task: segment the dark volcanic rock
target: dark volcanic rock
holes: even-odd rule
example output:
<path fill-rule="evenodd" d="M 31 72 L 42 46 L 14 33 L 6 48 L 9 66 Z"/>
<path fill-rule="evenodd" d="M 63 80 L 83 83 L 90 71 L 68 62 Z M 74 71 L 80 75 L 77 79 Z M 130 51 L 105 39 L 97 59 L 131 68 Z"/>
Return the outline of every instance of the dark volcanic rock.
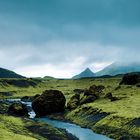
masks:
<path fill-rule="evenodd" d="M 21 99 L 21 101 L 26 102 L 31 102 L 36 99 L 36 98 L 40 96 L 41 95 L 37 94 L 34 96 L 23 96 Z"/>
<path fill-rule="evenodd" d="M 78 94 L 84 93 L 85 89 L 76 89 L 72 90 L 76 93 L 80 93 Z"/>
<path fill-rule="evenodd" d="M 57 112 L 61 112 L 64 111 L 65 104 L 66 100 L 62 92 L 57 90 L 47 90 L 43 92 L 42 95 L 41 95 L 35 99 L 32 103 L 32 107 L 36 114 L 36 117 L 45 116 L 45 115 Z"/>
<path fill-rule="evenodd" d="M 12 104 L 11 104 L 8 109 L 8 114 L 18 116 L 28 116 L 28 110 L 25 105 L 19 102 L 17 102 Z"/>
<path fill-rule="evenodd" d="M 91 87 L 87 90 L 85 90 L 84 95 L 85 96 L 87 96 L 92 95 L 97 97 L 95 98 L 99 98 L 100 94 L 101 92 L 102 94 L 102 92 L 105 87 L 101 85 L 97 86 L 95 85 L 91 85 L 93 86 L 89 86 Z"/>
<path fill-rule="evenodd" d="M 34 100 L 40 96 L 40 94 L 36 94 L 33 98 L 33 100 Z"/>
<path fill-rule="evenodd" d="M 67 108 L 71 110 L 72 109 L 78 108 L 77 107 L 79 103 L 80 98 L 80 94 L 76 93 L 78 94 L 73 95 L 70 100 L 67 104 Z"/>
<path fill-rule="evenodd" d="M 105 97 L 106 98 L 111 99 L 113 96 L 111 92 L 110 92 L 106 94 Z"/>
<path fill-rule="evenodd" d="M 105 97 L 106 98 L 110 99 L 111 102 L 112 100 L 112 102 L 120 99 L 118 98 L 113 96 L 111 92 L 110 92 L 106 94 Z"/>
<path fill-rule="evenodd" d="M 96 85 L 92 85 L 91 87 L 90 85 L 90 88 L 84 91 L 84 97 L 80 100 L 80 104 L 90 103 L 96 100 L 100 97 L 100 95 L 105 87 L 101 85 L 97 86 Z"/>
<path fill-rule="evenodd" d="M 109 100 L 111 100 L 111 102 L 119 100 L 119 98 L 115 97 L 113 97 Z"/>
<path fill-rule="evenodd" d="M 4 100 L 0 100 L 0 114 L 6 114 L 9 107 L 9 103 L 5 102 Z"/>
<path fill-rule="evenodd" d="M 27 96 L 23 96 L 21 99 L 22 100 L 20 101 L 27 102 L 31 101 L 31 97 Z"/>
<path fill-rule="evenodd" d="M 93 85 L 91 87 L 90 85 L 89 91 L 91 91 L 96 94 L 97 93 L 101 93 L 105 87 L 102 85 L 97 85 L 99 86 Z"/>
<path fill-rule="evenodd" d="M 123 77 L 121 82 L 120 83 L 120 84 L 131 85 L 135 85 L 139 83 L 140 83 L 140 74 L 136 73 L 128 73 L 130 74 L 125 74 Z"/>
<path fill-rule="evenodd" d="M 82 99 L 81 98 L 80 104 L 82 105 L 83 104 L 90 103 L 96 100 L 98 98 L 94 95 L 90 95 L 88 96 L 87 96 Z"/>

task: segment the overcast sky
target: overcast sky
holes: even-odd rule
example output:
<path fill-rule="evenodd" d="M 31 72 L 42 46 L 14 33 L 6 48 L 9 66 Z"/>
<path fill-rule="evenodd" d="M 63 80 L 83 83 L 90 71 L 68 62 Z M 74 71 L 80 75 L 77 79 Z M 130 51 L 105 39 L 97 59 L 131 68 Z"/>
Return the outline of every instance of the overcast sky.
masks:
<path fill-rule="evenodd" d="M 88 67 L 92 69 L 95 72 L 116 61 L 133 61 L 140 60 L 140 0 L 0 0 L 0 66 L 17 72 L 18 73 L 29 77 L 34 76 L 43 76 L 48 75 L 56 77 L 71 77 Z"/>

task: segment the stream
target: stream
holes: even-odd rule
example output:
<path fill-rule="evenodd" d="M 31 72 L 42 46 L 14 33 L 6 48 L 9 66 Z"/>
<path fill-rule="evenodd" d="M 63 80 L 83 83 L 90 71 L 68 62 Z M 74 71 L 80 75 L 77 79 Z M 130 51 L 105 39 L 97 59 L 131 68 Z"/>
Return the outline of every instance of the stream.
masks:
<path fill-rule="evenodd" d="M 58 120 L 54 120 L 50 119 L 47 117 L 35 118 L 35 113 L 32 109 L 31 106 L 31 102 L 24 102 L 19 99 L 8 99 L 8 101 L 12 102 L 19 101 L 21 102 L 30 108 L 29 113 L 29 117 L 32 119 L 42 122 L 44 122 L 56 128 L 59 128 L 64 129 L 69 133 L 70 133 L 75 136 L 80 140 L 113 140 L 103 135 L 95 133 L 90 129 L 79 127 L 81 126 L 72 123 L 60 121 Z"/>

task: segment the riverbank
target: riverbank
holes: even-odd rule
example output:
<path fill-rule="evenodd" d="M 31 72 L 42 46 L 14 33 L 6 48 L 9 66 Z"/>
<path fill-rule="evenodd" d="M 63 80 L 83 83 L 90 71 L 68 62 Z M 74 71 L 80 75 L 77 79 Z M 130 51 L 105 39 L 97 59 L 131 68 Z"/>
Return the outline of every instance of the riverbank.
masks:
<path fill-rule="evenodd" d="M 32 131 L 33 133 L 42 135 L 42 133 L 47 132 L 48 126 L 49 125 L 53 128 L 57 129 L 61 132 L 66 135 L 68 140 L 88 140 L 97 140 L 95 139 L 104 140 L 111 140 L 111 139 L 103 135 L 98 134 L 93 132 L 91 129 L 83 128 L 73 123 L 71 123 L 65 120 L 64 122 L 63 113 L 55 113 L 58 114 L 54 116 L 58 116 L 59 114 L 59 119 L 54 118 L 56 119 L 55 120 L 53 119 L 54 115 L 53 113 L 52 116 L 53 116 L 50 120 L 50 117 L 46 117 L 34 118 L 35 117 L 35 113 L 32 109 L 31 104 L 31 102 L 25 102 L 18 99 L 6 99 L 8 100 L 3 100 L 3 103 L 7 103 L 12 104 L 16 102 L 20 102 L 27 106 L 29 110 L 28 115 L 29 113 L 29 118 L 32 118 L 33 122 L 38 124 L 39 123 L 40 125 L 28 126 L 25 127 Z M 50 140 L 55 140 L 59 139 L 59 136 L 55 137 L 55 134 L 51 133 L 53 134 L 47 135 L 44 136 Z M 31 120 L 26 118 L 26 120 L 30 121 Z M 41 126 L 41 130 L 40 131 L 40 126 Z M 42 130 L 43 125 L 44 127 Z M 60 119 L 61 116 L 61 121 Z M 46 124 L 48 125 L 45 125 Z M 45 128 L 45 131 L 44 129 Z"/>
<path fill-rule="evenodd" d="M 134 123 L 134 119 L 132 118 L 127 118 L 116 116 L 113 114 L 108 114 L 104 112 L 103 111 L 96 108 L 95 110 L 90 108 L 84 107 L 81 110 L 77 109 L 71 112 L 67 113 L 65 118 L 83 127 L 89 128 L 93 130 L 94 132 L 99 133 L 105 135 L 106 135 L 111 138 L 118 140 L 139 140 L 140 136 L 139 131 L 139 126 L 138 126 Z M 136 123 L 136 120 L 140 120 L 138 119 L 135 120 Z M 92 109 L 93 111 L 93 112 L 91 111 Z"/>
<path fill-rule="evenodd" d="M 85 107 L 84 106 L 81 110 L 77 109 L 73 111 L 69 112 L 67 112 L 64 114 L 60 114 L 58 113 L 49 115 L 48 117 L 55 120 L 61 120 L 61 121 L 73 123 L 79 125 L 84 128 L 88 128 L 99 134 L 102 134 L 107 136 L 116 140 L 139 140 L 140 136 L 139 131 L 139 126 L 134 122 L 137 122 L 138 124 L 139 119 L 125 118 L 117 116 L 115 116 L 112 114 L 108 114 L 97 109 L 93 109 Z"/>
<path fill-rule="evenodd" d="M 77 138 L 66 131 L 62 129 L 58 129 L 53 127 L 50 125 L 49 124 L 37 121 L 34 121 L 26 117 L 23 117 L 9 116 L 7 113 L 8 108 L 11 103 L 7 101 L 3 100 L 1 100 L 0 103 L 0 130 L 1 134 L 0 136 L 0 140 L 11 140 L 9 139 L 16 140 L 37 140 L 74 140 L 78 140 Z"/>

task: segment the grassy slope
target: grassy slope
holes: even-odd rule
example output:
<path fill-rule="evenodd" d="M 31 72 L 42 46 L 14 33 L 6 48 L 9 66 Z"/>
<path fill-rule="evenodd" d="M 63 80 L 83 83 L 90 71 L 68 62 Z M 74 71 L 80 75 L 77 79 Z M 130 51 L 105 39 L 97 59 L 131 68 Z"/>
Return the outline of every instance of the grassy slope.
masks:
<path fill-rule="evenodd" d="M 57 79 L 49 80 L 45 80 L 36 87 L 22 88 L 17 88 L 19 87 L 0 85 L 0 87 L 1 91 L 5 92 L 6 91 L 12 91 L 13 95 L 12 98 L 19 97 L 27 95 L 30 96 L 41 93 L 43 91 L 47 89 L 57 89 L 63 91 L 68 101 L 70 97 L 74 94 L 72 89 L 81 88 L 87 88 L 91 85 L 95 84 L 98 85 L 103 84 L 106 88 L 102 96 L 109 92 L 112 92 L 114 96 L 121 98 L 122 99 L 114 102 L 110 102 L 109 99 L 104 99 L 103 97 L 93 103 L 87 104 L 82 106 L 71 112 L 67 113 L 67 118 L 70 119 L 75 122 L 84 126 L 88 126 L 93 129 L 93 130 L 98 132 L 99 131 L 102 133 L 109 135 L 112 137 L 118 138 L 121 132 L 124 134 L 124 133 L 128 133 L 131 135 L 140 137 L 140 128 L 138 127 L 128 125 L 129 122 L 134 119 L 140 117 L 140 108 L 139 104 L 140 94 L 140 90 L 138 87 L 134 86 L 122 86 L 119 88 L 117 88 L 121 79 L 119 78 L 109 78 L 105 79 L 93 79 L 71 80 L 55 80 Z M 86 118 L 79 117 L 77 113 L 82 107 L 86 107 L 84 106 L 89 107 L 89 105 L 92 109 L 97 108 L 102 112 L 106 112 L 111 114 L 99 121 L 94 125 L 89 121 L 86 120 Z M 88 116 L 88 111 L 87 114 Z"/>
<path fill-rule="evenodd" d="M 20 140 L 43 140 L 52 139 L 59 138 L 57 139 L 67 140 L 67 136 L 64 131 L 59 131 L 59 130 L 52 127 L 50 125 L 38 122 L 35 122 L 28 119 L 21 118 L 15 117 L 4 115 L 0 115 L 0 140 Z"/>
<path fill-rule="evenodd" d="M 11 140 L 9 139 L 18 140 L 27 140 L 25 139 L 31 140 L 35 140 L 39 138 L 40 137 L 36 135 L 36 136 L 31 133 L 26 129 L 25 129 L 24 125 L 25 125 L 22 119 L 9 116 L 1 115 L 0 116 L 0 133 L 1 131 L 0 139 L 3 140 L 3 139 L 6 140 Z"/>

